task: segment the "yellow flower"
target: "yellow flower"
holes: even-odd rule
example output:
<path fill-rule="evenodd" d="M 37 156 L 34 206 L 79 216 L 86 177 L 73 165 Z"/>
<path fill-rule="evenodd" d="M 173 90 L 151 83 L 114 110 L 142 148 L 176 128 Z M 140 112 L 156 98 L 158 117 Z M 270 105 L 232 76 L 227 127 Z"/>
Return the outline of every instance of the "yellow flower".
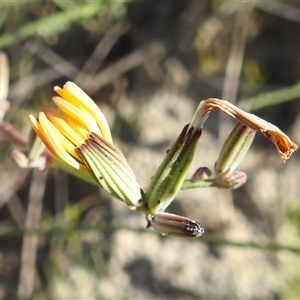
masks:
<path fill-rule="evenodd" d="M 56 159 L 64 163 L 59 165 L 64 169 L 72 168 L 71 174 L 77 173 L 83 173 L 92 179 L 115 197 L 125 202 L 129 206 L 133 208 L 137 207 L 141 198 L 141 192 L 139 186 L 136 181 L 134 174 L 121 151 L 113 144 L 111 133 L 105 117 L 101 111 L 91 98 L 75 84 L 71 82 L 67 82 L 62 89 L 58 87 L 54 87 L 54 91 L 60 96 L 53 97 L 53 102 L 59 107 L 61 111 L 57 111 L 48 107 L 44 108 L 38 115 L 37 119 L 30 114 L 29 119 L 30 123 L 36 133 Z"/>
<path fill-rule="evenodd" d="M 105 117 L 93 100 L 75 84 L 72 82 L 67 82 L 62 89 L 56 86 L 54 89 L 60 96 L 53 97 L 53 102 L 61 109 L 61 113 L 49 107 L 43 109 L 39 114 L 37 120 L 31 114 L 28 119 L 36 133 L 51 152 L 56 157 L 65 163 L 77 169 L 86 171 L 86 167 L 76 153 L 75 147 L 85 142 L 85 140 L 91 132 L 95 132 L 112 143 L 112 139 L 109 127 Z"/>

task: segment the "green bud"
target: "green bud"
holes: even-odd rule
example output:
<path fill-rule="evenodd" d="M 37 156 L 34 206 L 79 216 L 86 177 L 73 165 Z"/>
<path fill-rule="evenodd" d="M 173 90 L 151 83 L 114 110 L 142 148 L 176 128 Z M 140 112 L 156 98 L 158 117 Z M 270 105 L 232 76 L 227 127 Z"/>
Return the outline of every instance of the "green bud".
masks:
<path fill-rule="evenodd" d="M 217 175 L 227 172 L 227 171 L 232 172 L 236 169 L 243 159 L 250 147 L 255 136 L 256 131 L 247 126 L 237 123 L 225 141 L 217 161 L 215 165 L 215 170 Z"/>
<path fill-rule="evenodd" d="M 190 164 L 194 156 L 197 145 L 202 132 L 202 128 L 196 128 L 186 125 L 176 140 L 172 145 L 161 164 L 152 178 L 143 198 L 144 206 L 148 207 L 149 210 L 153 215 L 159 211 L 164 211 L 173 200 L 181 187 Z"/>
<path fill-rule="evenodd" d="M 116 198 L 126 203 L 131 209 L 135 209 L 139 206 L 141 198 L 141 191 L 134 174 L 121 151 L 114 145 L 111 142 L 95 133 L 91 133 L 88 139 L 86 139 L 86 143 L 76 147 L 76 152 L 85 164 L 92 175 L 101 186 L 109 193 Z"/>

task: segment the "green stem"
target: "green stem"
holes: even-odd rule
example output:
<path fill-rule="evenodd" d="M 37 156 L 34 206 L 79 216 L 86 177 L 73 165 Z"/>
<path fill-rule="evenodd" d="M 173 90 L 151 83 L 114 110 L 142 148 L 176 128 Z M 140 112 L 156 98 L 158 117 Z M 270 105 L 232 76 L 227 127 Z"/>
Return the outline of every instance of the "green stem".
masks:
<path fill-rule="evenodd" d="M 21 236 L 25 234 L 34 234 L 50 236 L 54 234 L 57 235 L 67 235 L 74 232 L 81 233 L 89 232 L 94 231 L 111 232 L 115 232 L 123 230 L 134 232 L 141 234 L 157 234 L 155 231 L 144 228 L 139 227 L 135 228 L 127 226 L 122 226 L 103 225 L 99 226 L 82 226 L 78 227 L 74 226 L 62 227 L 53 227 L 46 229 L 29 230 L 25 230 L 10 228 L 0 230 L 0 238 L 3 237 Z M 286 251 L 297 254 L 300 254 L 300 247 L 296 247 L 292 246 L 279 244 L 275 242 L 271 242 L 263 243 L 248 241 L 249 242 L 240 242 L 232 240 L 223 239 L 219 237 L 213 236 L 205 235 L 198 239 L 197 240 L 198 242 L 212 246 L 228 246 L 242 248 L 249 248 L 261 250 L 276 251 Z M 167 240 L 171 237 L 166 237 Z M 186 242 L 190 242 L 189 240 L 186 240 Z M 195 240 L 191 241 L 191 242 L 195 242 Z"/>
<path fill-rule="evenodd" d="M 210 245 L 217 246 L 230 246 L 242 248 L 249 248 L 263 250 L 267 250 L 275 252 L 276 251 L 288 251 L 293 253 L 300 254 L 300 248 L 287 245 L 284 245 L 273 242 L 264 243 L 254 242 L 241 242 L 230 240 L 221 239 L 217 237 L 200 237 L 202 238 L 197 241 Z"/>
<path fill-rule="evenodd" d="M 290 101 L 300 97 L 300 82 L 296 83 L 296 84 L 289 87 L 280 89 L 273 91 L 260 94 L 257 96 L 252 97 L 247 99 L 243 99 L 238 102 L 238 106 L 244 110 L 249 111 L 253 111 L 266 107 Z"/>
<path fill-rule="evenodd" d="M 79 5 L 72 9 L 66 11 L 60 12 L 55 13 L 46 17 L 27 24 L 23 26 L 15 33 L 10 34 L 10 33 L 0 35 L 0 49 L 8 47 L 18 42 L 39 34 L 39 33 L 44 31 L 48 34 L 53 33 L 57 33 L 64 30 L 66 24 L 82 19 L 89 18 L 98 13 L 100 8 L 102 4 L 101 1 L 97 2 L 98 1 L 85 5 Z"/>
<path fill-rule="evenodd" d="M 193 189 L 197 188 L 201 188 L 214 187 L 214 184 L 215 180 L 211 178 L 210 179 L 206 179 L 194 182 L 190 180 L 185 180 L 182 185 L 181 188 L 181 190 Z"/>

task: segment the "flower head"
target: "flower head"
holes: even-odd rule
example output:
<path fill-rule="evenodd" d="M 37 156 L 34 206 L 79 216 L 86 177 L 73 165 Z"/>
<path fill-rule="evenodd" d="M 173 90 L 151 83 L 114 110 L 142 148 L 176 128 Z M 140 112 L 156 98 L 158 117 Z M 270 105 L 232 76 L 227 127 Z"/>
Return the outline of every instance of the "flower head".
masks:
<path fill-rule="evenodd" d="M 56 158 L 63 164 L 63 169 L 67 166 L 72 168 L 74 175 L 74 170 L 83 173 L 100 185 L 115 197 L 125 202 L 129 207 L 136 207 L 141 197 L 140 190 L 133 173 L 121 151 L 113 144 L 111 133 L 105 117 L 99 108 L 88 95 L 72 82 L 67 82 L 62 89 L 58 87 L 54 87 L 54 91 L 60 96 L 53 97 L 53 102 L 61 109 L 59 111 L 46 107 L 39 113 L 37 118 L 31 115 L 28 117 L 31 125 L 37 134 L 52 154 Z"/>
<path fill-rule="evenodd" d="M 83 143 L 90 133 L 94 132 L 112 142 L 112 139 L 109 127 L 103 114 L 98 107 L 88 95 L 81 90 L 78 86 L 71 82 L 67 82 L 62 89 L 56 86 L 53 90 L 60 95 L 53 97 L 53 102 L 61 109 L 61 113 L 49 107 L 44 108 L 38 115 L 37 120 L 30 114 L 29 120 L 34 130 L 53 155 L 65 163 L 77 169 L 86 170 L 86 168 L 81 160 L 76 153 L 75 147 Z"/>

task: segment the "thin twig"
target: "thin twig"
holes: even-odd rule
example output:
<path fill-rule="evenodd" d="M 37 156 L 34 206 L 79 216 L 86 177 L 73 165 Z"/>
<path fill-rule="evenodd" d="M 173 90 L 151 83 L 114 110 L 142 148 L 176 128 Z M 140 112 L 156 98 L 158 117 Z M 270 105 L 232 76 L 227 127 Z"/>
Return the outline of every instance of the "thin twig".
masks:
<path fill-rule="evenodd" d="M 25 210 L 21 201 L 17 194 L 13 194 L 12 196 L 7 203 L 8 208 L 10 212 L 10 213 L 17 224 L 19 228 L 24 228 L 25 222 Z"/>
<path fill-rule="evenodd" d="M 25 149 L 27 142 L 27 138 L 20 132 L 14 127 L 9 123 L 0 120 L 0 131 L 5 134 L 6 138 L 13 144 L 18 147 Z"/>

